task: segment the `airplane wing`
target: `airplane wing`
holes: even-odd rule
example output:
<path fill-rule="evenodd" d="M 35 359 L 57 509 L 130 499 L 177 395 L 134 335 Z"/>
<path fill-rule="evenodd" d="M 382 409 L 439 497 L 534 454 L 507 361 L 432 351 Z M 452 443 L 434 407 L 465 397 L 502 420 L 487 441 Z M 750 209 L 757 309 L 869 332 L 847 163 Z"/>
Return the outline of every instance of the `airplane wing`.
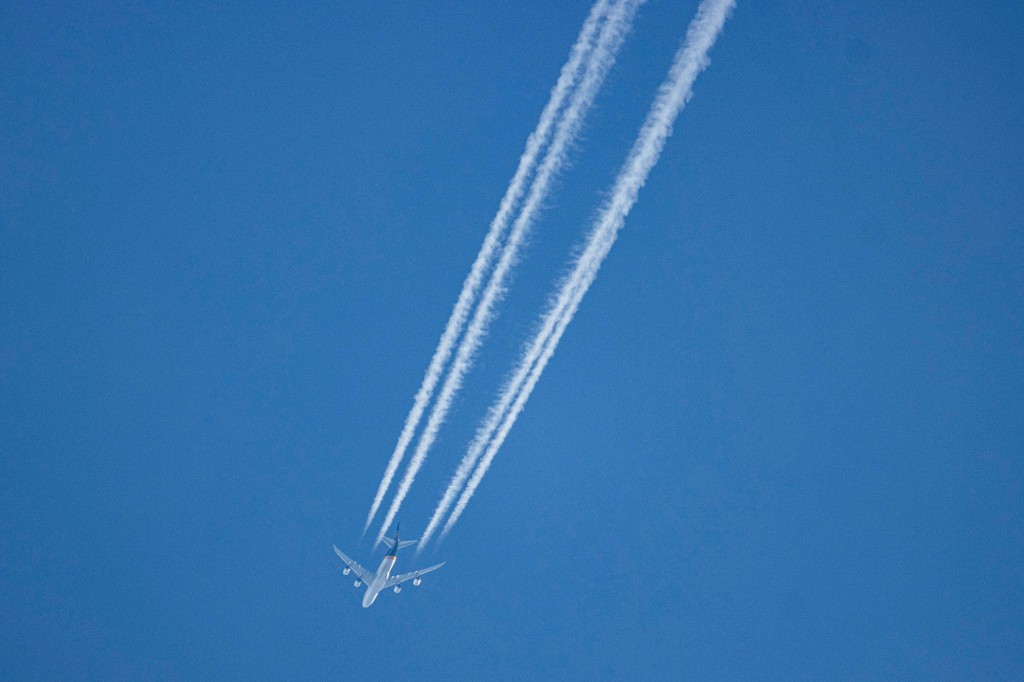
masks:
<path fill-rule="evenodd" d="M 425 574 L 435 570 L 443 566 L 444 562 L 442 563 L 431 567 L 393 576 L 389 578 L 382 589 L 386 589 L 400 584 L 408 580 L 417 578 Z"/>
<path fill-rule="evenodd" d="M 348 557 L 335 546 L 334 547 L 334 551 L 342 560 L 346 565 L 346 567 L 350 568 L 362 582 L 369 584 L 375 576 L 372 574 L 359 564 Z"/>

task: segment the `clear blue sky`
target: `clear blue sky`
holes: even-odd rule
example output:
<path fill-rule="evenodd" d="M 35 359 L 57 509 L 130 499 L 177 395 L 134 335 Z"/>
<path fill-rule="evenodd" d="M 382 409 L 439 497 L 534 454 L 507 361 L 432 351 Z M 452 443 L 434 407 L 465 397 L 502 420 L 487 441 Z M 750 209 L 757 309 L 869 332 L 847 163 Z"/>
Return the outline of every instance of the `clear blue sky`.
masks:
<path fill-rule="evenodd" d="M 589 3 L 234 3 L 222 8 L 177 3 L 4 3 L 0 10 L 0 679 L 554 679 L 1024 679 L 1024 46 L 1024 4 L 1014 2 L 740 2 L 621 237 L 489 475 L 449 540 L 420 559 L 449 562 L 434 578 L 365 609 L 330 548 L 334 542 L 373 567 L 380 559 L 359 536 L 367 508 L 455 297 L 588 7 Z M 625 155 L 697 3 L 652 0 L 643 9 L 528 248 L 480 359 L 401 514 L 404 529 L 417 534 Z"/>

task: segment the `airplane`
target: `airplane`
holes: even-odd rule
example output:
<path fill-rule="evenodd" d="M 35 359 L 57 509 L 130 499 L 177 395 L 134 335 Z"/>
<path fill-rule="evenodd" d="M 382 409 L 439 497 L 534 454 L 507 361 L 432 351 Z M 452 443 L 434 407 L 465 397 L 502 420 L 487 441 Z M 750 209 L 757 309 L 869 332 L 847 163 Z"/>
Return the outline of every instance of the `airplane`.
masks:
<path fill-rule="evenodd" d="M 399 527 L 396 525 L 396 534 L 394 539 L 385 536 L 383 540 L 387 545 L 389 550 L 375 573 L 371 573 L 334 546 L 334 551 L 345 564 L 342 574 L 347 575 L 351 572 L 355 572 L 357 578 L 354 583 L 354 587 L 360 587 L 364 582 L 367 587 L 362 603 L 363 608 L 367 608 L 373 603 L 380 592 L 393 586 L 395 593 L 401 593 L 401 584 L 406 581 L 412 580 L 414 586 L 419 586 L 422 581 L 421 576 L 442 567 L 445 562 L 431 567 L 393 576 L 389 575 L 396 562 L 398 550 L 416 543 L 418 540 L 399 540 Z"/>

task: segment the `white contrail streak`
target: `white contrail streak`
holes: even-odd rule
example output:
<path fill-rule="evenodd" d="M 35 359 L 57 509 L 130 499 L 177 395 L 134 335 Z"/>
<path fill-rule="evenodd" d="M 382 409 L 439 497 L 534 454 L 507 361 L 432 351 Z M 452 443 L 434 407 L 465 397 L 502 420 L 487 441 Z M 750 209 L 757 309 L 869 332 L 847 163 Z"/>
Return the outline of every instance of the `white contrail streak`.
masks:
<path fill-rule="evenodd" d="M 691 97 L 696 76 L 709 65 L 707 54 L 720 32 L 736 0 L 703 0 L 689 28 L 683 44 L 677 53 L 668 77 L 662 86 L 606 202 L 596 220 L 583 252 L 577 259 L 571 274 L 564 280 L 557 298 L 550 307 L 539 330 L 521 358 L 517 371 L 490 412 L 467 454 L 467 459 L 480 442 L 493 434 L 482 460 L 478 463 L 444 527 L 441 537 L 445 537 L 458 520 L 518 417 L 613 244 L 649 173 L 658 159 L 678 114 Z M 505 417 L 495 433 L 495 426 L 503 413 Z M 428 540 L 425 533 L 420 545 Z"/>
<path fill-rule="evenodd" d="M 495 256 L 502 236 L 518 203 L 524 192 L 541 150 L 550 138 L 552 129 L 569 93 L 579 80 L 583 67 L 593 48 L 594 37 L 599 26 L 607 13 L 610 0 L 597 0 L 585 21 L 575 44 L 534 130 L 529 137 L 515 173 L 491 223 L 483 244 L 471 268 L 420 386 L 377 490 L 363 529 L 365 533 L 378 510 L 400 464 L 436 387 L 456 341 L 464 328 L 471 308 L 479 292 L 484 276 Z"/>
<path fill-rule="evenodd" d="M 512 227 L 507 241 L 458 350 L 411 459 L 377 537 L 378 544 L 394 518 L 425 459 L 450 408 L 456 394 L 491 321 L 494 306 L 504 294 L 506 279 L 516 261 L 518 251 L 548 193 L 551 182 L 565 162 L 571 145 L 578 133 L 583 119 L 599 89 L 632 22 L 636 9 L 642 0 L 622 0 L 611 9 L 585 68 L 585 73 L 557 125 L 556 131 L 535 176 L 520 213 Z"/>

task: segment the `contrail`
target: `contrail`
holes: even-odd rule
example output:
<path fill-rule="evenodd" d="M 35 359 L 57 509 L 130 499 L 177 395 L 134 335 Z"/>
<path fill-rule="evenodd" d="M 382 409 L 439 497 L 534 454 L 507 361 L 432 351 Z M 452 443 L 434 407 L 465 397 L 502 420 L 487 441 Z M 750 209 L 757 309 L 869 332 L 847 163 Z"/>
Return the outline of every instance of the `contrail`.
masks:
<path fill-rule="evenodd" d="M 564 164 L 571 144 L 578 134 L 584 115 L 589 109 L 631 24 L 636 10 L 643 0 L 624 0 L 614 5 L 600 31 L 597 42 L 585 68 L 585 73 L 558 123 L 553 138 L 537 171 L 520 213 L 512 227 L 507 241 L 458 350 L 411 459 L 377 537 L 378 544 L 398 511 L 433 443 L 475 354 L 487 331 L 494 306 L 505 292 L 505 280 L 516 261 L 518 250 L 547 194 L 551 181 Z"/>
<path fill-rule="evenodd" d="M 464 461 L 468 461 L 479 441 L 485 442 L 489 434 L 493 434 L 483 458 L 478 464 L 442 531 L 442 539 L 448 534 L 463 512 L 523 408 L 614 242 L 648 175 L 658 159 L 678 114 L 692 96 L 692 86 L 697 76 L 709 63 L 707 56 L 736 0 L 704 0 L 689 27 L 683 44 L 677 53 L 667 79 L 662 86 L 606 202 L 594 223 L 584 251 L 577 259 L 571 274 L 564 280 L 557 298 L 546 313 L 541 327 L 521 358 L 517 371 L 490 412 Z M 501 414 L 505 417 L 494 433 Z M 427 539 L 426 533 L 421 540 L 421 546 Z"/>
<path fill-rule="evenodd" d="M 597 0 L 585 21 L 575 44 L 534 130 L 529 137 L 515 173 L 491 223 L 483 244 L 471 268 L 420 386 L 377 490 L 363 529 L 364 535 L 375 516 L 402 460 L 435 389 L 455 343 L 464 327 L 470 310 L 479 292 L 483 278 L 495 256 L 503 233 L 508 225 L 514 209 L 525 191 L 527 181 L 533 171 L 541 150 L 550 138 L 552 129 L 569 93 L 579 80 L 583 67 L 593 48 L 594 37 L 608 10 L 610 0 Z"/>

